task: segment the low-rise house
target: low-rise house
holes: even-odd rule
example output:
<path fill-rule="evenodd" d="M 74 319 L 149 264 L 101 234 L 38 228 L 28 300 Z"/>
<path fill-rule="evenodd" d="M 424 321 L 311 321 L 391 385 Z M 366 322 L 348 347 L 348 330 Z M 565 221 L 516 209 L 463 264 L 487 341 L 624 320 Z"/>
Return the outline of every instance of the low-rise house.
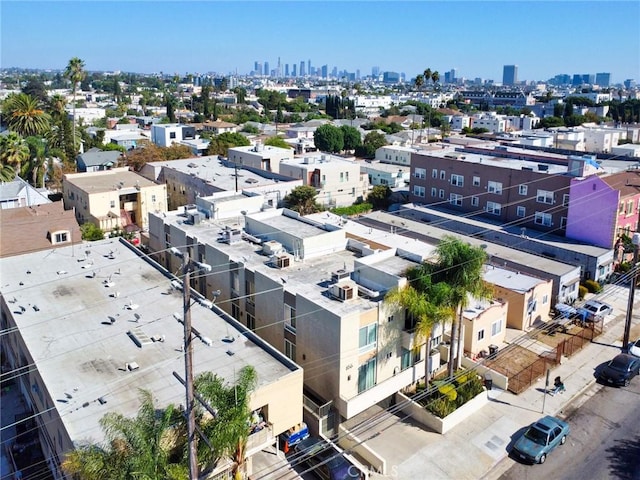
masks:
<path fill-rule="evenodd" d="M 161 147 L 168 147 L 176 143 L 180 144 L 185 140 L 196 140 L 196 131 L 195 126 L 178 124 L 153 124 L 151 127 L 151 141 L 155 144 Z"/>
<path fill-rule="evenodd" d="M 370 186 L 383 185 L 393 189 L 404 188 L 408 189 L 410 178 L 410 170 L 408 166 L 399 166 L 377 161 L 360 161 L 360 170 L 368 176 L 368 181 Z"/>
<path fill-rule="evenodd" d="M 497 300 L 484 300 L 471 299 L 467 306 L 463 311 L 463 325 L 464 339 L 463 343 L 465 354 L 475 357 L 481 354 L 489 353 L 494 347 L 503 344 L 506 336 L 508 302 Z"/>
<path fill-rule="evenodd" d="M 206 131 L 211 132 L 216 135 L 223 133 L 234 133 L 238 131 L 238 127 L 236 124 L 219 120 L 214 121 L 209 121 L 205 122 L 198 126 L 202 131 Z"/>
<path fill-rule="evenodd" d="M 123 160 L 122 153 L 119 151 L 103 151 L 97 148 L 93 148 L 79 155 L 77 159 L 77 172 L 92 172 L 108 170 L 118 167 Z"/>
<path fill-rule="evenodd" d="M 254 146 L 247 146 L 233 147 L 228 149 L 228 157 L 229 161 L 240 166 L 245 166 L 265 170 L 269 172 L 280 173 L 280 164 L 285 160 L 291 159 L 294 155 L 294 151 L 290 149 L 265 145 L 259 143 Z"/>
<path fill-rule="evenodd" d="M 51 203 L 51 201 L 45 193 L 45 192 L 35 188 L 18 176 L 10 182 L 0 182 L 0 210 Z"/>

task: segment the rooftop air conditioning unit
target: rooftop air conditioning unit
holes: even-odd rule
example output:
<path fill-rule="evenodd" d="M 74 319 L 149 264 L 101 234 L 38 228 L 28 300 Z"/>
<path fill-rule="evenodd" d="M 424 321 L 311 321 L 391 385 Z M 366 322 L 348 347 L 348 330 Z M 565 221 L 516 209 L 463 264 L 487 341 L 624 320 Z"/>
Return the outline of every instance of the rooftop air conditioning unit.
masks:
<path fill-rule="evenodd" d="M 289 267 L 291 262 L 291 257 L 288 253 L 284 253 L 276 256 L 275 261 L 277 268 L 281 269 Z"/>
<path fill-rule="evenodd" d="M 187 215 L 188 220 L 190 224 L 195 225 L 196 225 L 200 224 L 203 219 L 203 215 L 201 213 L 197 212 L 189 212 Z"/>
<path fill-rule="evenodd" d="M 226 228 L 222 233 L 222 241 L 229 244 L 234 243 L 240 241 L 242 237 L 240 229 Z"/>
<path fill-rule="evenodd" d="M 357 286 L 353 284 L 337 284 L 332 286 L 331 292 L 333 296 L 337 299 L 341 301 L 348 301 L 353 299 L 357 297 Z"/>
<path fill-rule="evenodd" d="M 283 248 L 281 243 L 274 240 L 269 240 L 271 241 L 263 242 L 262 247 L 262 252 L 266 255 L 276 255 L 282 252 Z"/>
<path fill-rule="evenodd" d="M 345 269 L 340 269 L 333 272 L 332 271 L 331 277 L 332 283 L 338 283 L 342 280 L 350 278 L 350 272 Z"/>

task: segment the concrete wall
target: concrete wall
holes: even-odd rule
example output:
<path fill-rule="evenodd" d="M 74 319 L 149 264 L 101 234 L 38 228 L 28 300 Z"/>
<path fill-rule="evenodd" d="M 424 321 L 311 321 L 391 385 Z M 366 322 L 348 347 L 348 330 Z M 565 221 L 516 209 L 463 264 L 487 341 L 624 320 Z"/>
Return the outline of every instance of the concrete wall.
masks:
<path fill-rule="evenodd" d="M 461 363 L 462 367 L 475 370 L 479 375 L 486 379 L 487 379 L 489 375 L 493 383 L 493 386 L 501 389 L 506 391 L 508 388 L 508 377 L 492 370 L 484 366 L 480 363 L 477 363 L 467 357 L 463 357 Z"/>
<path fill-rule="evenodd" d="M 339 428 L 338 445 L 345 450 L 351 451 L 357 455 L 373 470 L 380 474 L 386 475 L 388 473 L 386 460 L 374 451 L 364 443 L 364 440 L 351 433 L 344 427 L 340 424 Z"/>

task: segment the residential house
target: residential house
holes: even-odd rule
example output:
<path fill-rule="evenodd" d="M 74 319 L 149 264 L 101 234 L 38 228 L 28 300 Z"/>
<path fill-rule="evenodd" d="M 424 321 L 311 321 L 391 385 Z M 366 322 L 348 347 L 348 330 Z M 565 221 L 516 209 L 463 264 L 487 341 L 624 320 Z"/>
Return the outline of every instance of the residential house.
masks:
<path fill-rule="evenodd" d="M 115 167 L 118 167 L 124 160 L 120 151 L 103 151 L 97 148 L 93 148 L 79 155 L 77 159 L 77 172 L 92 172 L 108 170 Z"/>
<path fill-rule="evenodd" d="M 280 173 L 281 162 L 294 157 L 294 151 L 290 149 L 265 145 L 259 143 L 254 146 L 247 146 L 233 147 L 228 149 L 228 157 L 229 161 L 240 166 L 245 166 L 265 170 L 269 172 Z"/>
<path fill-rule="evenodd" d="M 0 182 L 0 210 L 1 210 L 52 203 L 45 192 L 35 188 L 19 177 L 15 177 L 11 182 Z"/>
<path fill-rule="evenodd" d="M 168 147 L 176 143 L 180 144 L 184 140 L 196 140 L 196 130 L 194 126 L 191 126 L 179 124 L 153 124 L 151 127 L 151 141 L 156 145 L 163 147 Z"/>
<path fill-rule="evenodd" d="M 0 257 L 5 257 L 40 251 L 47 251 L 75 244 L 82 244 L 82 236 L 73 211 L 65 210 L 62 202 L 51 202 L 46 203 L 0 210 Z"/>
<path fill-rule="evenodd" d="M 234 133 L 238 131 L 238 127 L 236 124 L 219 120 L 214 121 L 208 121 L 201 124 L 200 128 L 204 131 L 211 132 L 216 135 L 223 133 Z"/>
<path fill-rule="evenodd" d="M 148 212 L 154 211 L 162 212 L 167 210 L 167 187 L 163 184 L 157 184 L 136 173 L 131 171 L 125 166 L 104 171 L 70 174 L 64 175 L 62 184 L 64 205 L 66 209 L 74 209 L 76 217 L 79 223 L 91 222 L 106 232 L 110 232 L 116 229 L 121 229 L 128 232 L 144 230 L 148 227 Z"/>
<path fill-rule="evenodd" d="M 417 151 L 416 148 L 391 145 L 383 146 L 377 149 L 375 153 L 375 160 L 381 162 L 395 164 L 405 166 L 411 166 L 411 153 Z"/>
<path fill-rule="evenodd" d="M 506 336 L 506 324 L 508 304 L 504 301 L 496 300 L 483 300 L 471 299 L 467 306 L 463 311 L 463 342 L 465 354 L 472 357 L 488 354 L 494 348 L 503 344 Z"/>
<path fill-rule="evenodd" d="M 392 189 L 396 189 L 400 188 L 407 189 L 410 181 L 410 168 L 407 166 L 398 166 L 378 161 L 359 161 L 361 170 L 364 173 L 368 176 L 368 183 L 372 186 L 380 185 L 387 186 Z"/>
<path fill-rule="evenodd" d="M 184 356 L 179 353 L 184 344 L 182 283 L 168 271 L 161 269 L 124 240 L 109 239 L 85 245 L 81 250 L 72 246 L 55 249 L 44 257 L 42 251 L 0 259 L 4 279 L 0 299 L 3 361 L 10 371 L 23 373 L 14 376 L 16 389 L 21 393 L 38 432 L 38 443 L 27 448 L 40 448 L 54 478 L 65 478 L 60 467 L 67 453 L 84 443 L 102 444 L 106 439 L 100 421 L 107 413 L 135 417 L 140 406 L 140 387 L 150 392 L 157 408 L 184 404 L 185 389 L 178 377 L 183 378 L 185 370 Z M 258 381 L 249 398 L 249 409 L 260 413 L 264 421 L 263 430 L 249 435 L 246 451 L 250 468 L 252 455 L 266 448 L 276 448 L 278 435 L 302 422 L 302 369 L 196 292 L 192 290 L 190 312 L 193 329 L 193 374 L 211 372 L 229 384 L 237 382 L 237 373 L 245 366 L 254 367 Z M 223 459 L 215 473 L 227 472 L 231 463 Z"/>

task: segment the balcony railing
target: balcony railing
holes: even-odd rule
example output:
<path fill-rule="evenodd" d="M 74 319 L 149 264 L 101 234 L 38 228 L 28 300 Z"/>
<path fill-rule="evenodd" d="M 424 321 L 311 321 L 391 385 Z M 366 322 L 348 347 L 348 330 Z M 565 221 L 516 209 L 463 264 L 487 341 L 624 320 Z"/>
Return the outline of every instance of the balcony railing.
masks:
<path fill-rule="evenodd" d="M 251 455 L 254 452 L 261 450 L 270 445 L 274 443 L 275 438 L 273 432 L 273 427 L 271 423 L 267 423 L 262 429 L 250 434 L 247 440 L 247 447 L 246 445 L 247 456 Z"/>

